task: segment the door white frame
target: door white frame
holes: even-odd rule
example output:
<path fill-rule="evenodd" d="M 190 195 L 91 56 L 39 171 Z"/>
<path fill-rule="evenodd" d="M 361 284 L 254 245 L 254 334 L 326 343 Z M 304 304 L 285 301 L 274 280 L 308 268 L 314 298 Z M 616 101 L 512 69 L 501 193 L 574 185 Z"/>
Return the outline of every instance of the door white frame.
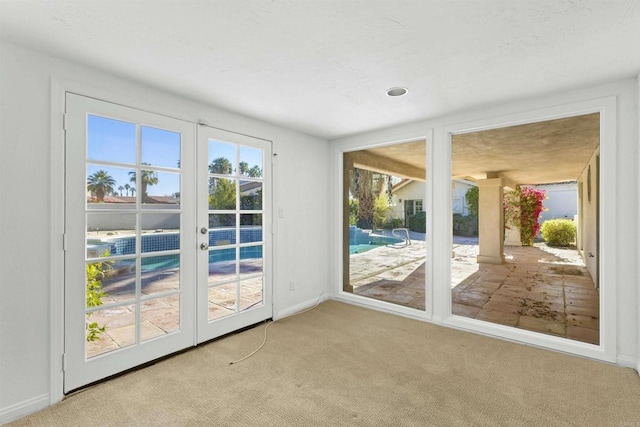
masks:
<path fill-rule="evenodd" d="M 63 241 L 65 212 L 64 200 L 65 188 L 65 133 L 64 128 L 65 94 L 69 92 L 143 110 L 152 113 L 190 122 L 194 124 L 201 124 L 207 121 L 198 116 L 203 112 L 201 105 L 193 107 L 174 102 L 165 101 L 163 105 L 148 99 L 163 99 L 161 94 L 155 97 L 133 96 L 119 89 L 123 92 L 115 92 L 64 78 L 52 76 L 50 80 L 51 142 L 50 164 L 51 168 L 50 193 L 49 205 L 51 210 L 50 230 L 50 257 L 49 262 L 51 274 L 50 289 L 50 373 L 49 401 L 50 405 L 60 402 L 64 397 L 64 377 L 63 364 L 64 342 L 64 259 Z M 275 311 L 277 303 L 274 290 L 272 300 Z M 223 116 L 220 123 L 224 126 L 229 120 Z M 272 182 L 275 182 L 276 168 L 272 170 Z M 247 133 L 243 135 L 259 139 L 265 139 Z M 274 198 L 277 188 L 272 184 Z M 272 142 L 272 150 L 276 150 L 276 143 Z M 272 281 L 276 272 L 272 272 Z M 272 227 L 275 233 L 275 222 Z M 276 251 L 272 249 L 272 257 Z M 266 129 L 265 134 L 271 133 Z"/>
<path fill-rule="evenodd" d="M 258 212 L 262 213 L 262 257 L 263 261 L 262 284 L 262 305 L 211 321 L 208 318 L 208 285 L 209 247 L 206 251 L 198 250 L 196 255 L 197 261 L 197 319 L 196 326 L 198 343 L 205 342 L 228 333 L 273 317 L 273 298 L 272 273 L 273 260 L 272 175 L 272 159 L 273 145 L 271 141 L 222 130 L 205 125 L 200 125 L 197 130 L 198 165 L 196 215 L 197 228 L 208 228 L 209 207 L 203 205 L 201 198 L 208 195 L 208 172 L 206 163 L 208 159 L 208 141 L 213 140 L 242 147 L 256 148 L 263 151 L 262 166 L 262 209 Z M 239 252 L 241 247 L 254 246 L 250 243 L 240 243 L 240 223 L 237 222 L 236 244 L 228 248 L 236 247 Z M 229 178 L 238 178 L 236 191 L 239 208 L 239 196 L 241 175 L 233 173 Z M 198 232 L 197 244 L 209 243 L 209 233 L 205 237 Z M 236 286 L 240 286 L 241 281 L 236 276 Z M 240 288 L 238 288 L 236 298 L 240 298 Z M 244 211 L 245 214 L 253 211 Z M 207 266 L 206 272 L 203 267 Z M 239 162 L 240 158 L 234 160 Z"/>
<path fill-rule="evenodd" d="M 64 373 L 63 369 L 64 335 L 64 258 L 63 242 L 65 211 L 64 202 L 65 186 L 65 142 L 64 115 L 66 110 L 65 99 L 66 93 L 69 92 L 121 105 L 130 106 L 153 113 L 194 123 L 198 122 L 194 118 L 175 109 L 171 109 L 127 95 L 108 91 L 84 84 L 52 76 L 51 81 L 51 136 L 52 140 L 51 155 L 51 176 L 50 191 L 51 197 L 50 204 L 51 208 L 50 241 L 50 266 L 52 274 L 50 288 L 50 320 L 50 389 L 49 394 L 50 404 L 54 404 L 64 399 Z"/>

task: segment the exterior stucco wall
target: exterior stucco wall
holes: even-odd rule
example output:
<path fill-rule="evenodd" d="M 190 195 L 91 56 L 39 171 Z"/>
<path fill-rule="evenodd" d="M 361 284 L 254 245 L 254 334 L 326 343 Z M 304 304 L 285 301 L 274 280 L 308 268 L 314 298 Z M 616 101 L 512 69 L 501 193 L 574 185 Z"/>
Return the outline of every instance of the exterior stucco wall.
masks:
<path fill-rule="evenodd" d="M 592 155 L 581 175 L 580 182 L 582 182 L 581 211 L 582 222 L 579 224 L 581 236 L 581 243 L 580 247 L 587 269 L 597 287 L 598 282 L 598 245 L 597 232 L 598 228 L 597 224 L 598 216 L 597 214 L 599 193 L 597 176 L 597 159 L 599 155 L 599 148 Z"/>
<path fill-rule="evenodd" d="M 540 223 L 549 219 L 564 218 L 573 220 L 578 210 L 578 186 L 576 182 L 566 183 L 543 185 L 538 185 L 534 188 L 541 190 L 545 190 L 547 198 L 543 203 L 545 210 L 541 215 L 539 219 Z"/>

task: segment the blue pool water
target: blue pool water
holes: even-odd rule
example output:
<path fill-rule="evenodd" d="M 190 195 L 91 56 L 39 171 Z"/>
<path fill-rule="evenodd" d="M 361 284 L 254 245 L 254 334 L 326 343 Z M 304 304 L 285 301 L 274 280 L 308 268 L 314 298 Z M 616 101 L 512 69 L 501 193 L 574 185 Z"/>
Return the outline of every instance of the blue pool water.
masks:
<path fill-rule="evenodd" d="M 349 249 L 350 254 L 362 253 L 379 247 L 393 244 L 402 243 L 402 239 L 394 237 L 379 235 L 364 231 L 355 226 L 350 226 Z"/>
<path fill-rule="evenodd" d="M 236 243 L 236 231 L 234 227 L 229 229 L 223 229 L 209 230 L 209 244 L 211 249 L 209 253 L 209 263 L 236 260 L 236 248 L 215 249 L 216 246 L 222 246 Z M 141 240 L 141 249 L 143 253 L 174 250 L 180 249 L 180 233 L 159 233 L 157 234 L 143 234 Z M 108 248 L 110 255 L 135 255 L 135 236 L 124 236 L 122 237 L 112 237 L 101 240 L 94 239 L 87 241 L 88 249 L 92 247 L 99 248 L 102 253 Z M 179 268 L 179 254 L 151 256 L 142 258 L 142 270 L 151 270 Z M 257 227 L 240 228 L 240 243 L 262 242 L 262 227 Z M 239 248 L 239 259 L 263 258 L 262 245 L 251 246 Z M 117 263 L 123 267 L 132 261 L 128 260 L 122 260 Z M 100 256 L 97 254 L 91 256 Z"/>
<path fill-rule="evenodd" d="M 357 244 L 353 245 L 349 245 L 349 250 L 350 254 L 354 254 L 363 253 L 373 249 L 381 247 L 383 245 L 365 244 Z"/>

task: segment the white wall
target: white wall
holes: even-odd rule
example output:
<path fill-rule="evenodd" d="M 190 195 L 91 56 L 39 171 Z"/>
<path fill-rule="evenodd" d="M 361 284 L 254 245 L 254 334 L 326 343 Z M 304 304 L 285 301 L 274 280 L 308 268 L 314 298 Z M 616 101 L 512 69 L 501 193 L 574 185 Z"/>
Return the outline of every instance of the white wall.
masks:
<path fill-rule="evenodd" d="M 405 219 L 404 204 L 406 200 L 423 200 L 423 207 L 426 192 L 425 183 L 420 181 L 411 181 L 398 190 L 394 192 L 394 202 L 395 204 L 392 208 L 392 217 L 397 218 Z"/>
<path fill-rule="evenodd" d="M 453 213 L 458 213 L 465 216 L 469 216 L 469 208 L 466 199 L 466 193 L 473 185 L 464 181 L 460 180 L 453 180 L 452 183 L 453 188 L 452 191 L 452 195 L 453 205 L 452 209 Z"/>
<path fill-rule="evenodd" d="M 218 127 L 274 141 L 274 152 L 278 154 L 274 172 L 275 213 L 282 211 L 282 218 L 275 215 L 274 258 L 274 316 L 285 314 L 312 303 L 327 291 L 328 239 L 328 220 L 327 216 L 329 149 L 326 141 L 174 96 L 161 90 L 151 88 L 2 41 L 0 45 L 0 191 L 0 399 L 0 423 L 49 404 L 51 347 L 50 338 L 52 267 L 51 227 L 53 201 L 51 195 L 52 165 L 51 94 L 51 76 L 112 92 L 176 114 L 194 122 L 201 118 Z M 290 279 L 297 285 L 295 291 L 288 290 Z"/>
<path fill-rule="evenodd" d="M 545 190 L 547 198 L 543 203 L 545 210 L 540 216 L 539 222 L 541 223 L 549 219 L 564 218 L 573 220 L 577 212 L 577 183 L 568 183 L 541 185 L 532 186 L 539 190 Z"/>
<path fill-rule="evenodd" d="M 580 177 L 579 181 L 582 182 L 581 209 L 582 223 L 577 225 L 581 228 L 581 243 L 580 247 L 586 267 L 597 288 L 598 285 L 598 271 L 597 267 L 598 259 L 597 221 L 598 193 L 597 175 L 596 171 L 598 167 L 597 157 L 600 149 L 596 149 L 585 166 Z M 589 196 L 589 187 L 591 193 Z"/>
<path fill-rule="evenodd" d="M 614 184 L 608 196 L 616 202 L 604 207 L 607 217 L 614 219 L 606 226 L 615 231 L 606 236 L 606 244 L 614 249 L 615 257 L 607 257 L 608 272 L 616 279 L 608 284 L 616 304 L 615 310 L 607 312 L 615 326 L 615 361 L 624 366 L 639 366 L 638 358 L 640 334 L 638 316 L 639 287 L 638 254 L 639 237 L 638 172 L 640 165 L 638 154 L 638 79 L 634 78 L 570 91 L 544 94 L 539 97 L 486 106 L 431 120 L 421 121 L 331 141 L 334 153 L 332 174 L 337 181 L 340 174 L 338 159 L 341 151 L 415 139 L 434 130 L 435 139 L 432 144 L 431 182 L 433 199 L 431 217 L 435 223 L 431 234 L 434 247 L 430 252 L 434 259 L 427 259 L 427 267 L 433 269 L 433 283 L 427 283 L 427 291 L 433 305 L 431 321 L 454 325 L 454 319 L 449 320 L 450 293 L 447 281 L 449 275 L 441 270 L 449 265 L 446 250 L 442 250 L 450 241 L 450 227 L 441 225 L 449 221 L 450 209 L 444 201 L 450 197 L 450 167 L 439 163 L 448 155 L 446 132 L 450 128 L 468 129 L 493 123 L 495 118 L 510 117 L 515 120 L 533 116 L 538 118 L 539 111 L 564 110 L 564 106 L 574 103 L 584 104 L 596 99 L 615 97 L 616 121 L 615 127 L 616 139 L 615 152 L 602 161 L 607 164 L 614 157 L 615 167 L 606 181 Z M 333 288 L 337 298 L 360 304 L 366 304 L 352 296 L 340 293 L 340 257 L 334 256 L 332 266 Z M 335 214 L 331 232 L 335 239 L 334 248 L 336 253 L 340 244 L 339 223 L 340 217 Z M 460 322 L 454 326 L 474 330 L 482 328 Z M 485 329 L 486 333 L 506 335 L 503 331 Z M 336 211 L 340 201 L 334 197 L 331 201 Z M 550 341 L 540 344 L 554 349 L 555 344 Z M 535 343 L 518 335 L 515 339 Z M 335 181 L 331 188 L 339 189 L 339 182 Z M 390 312 L 396 308 L 377 307 Z M 578 348 L 570 350 L 580 354 Z M 614 330 L 605 324 L 604 329 Z"/>

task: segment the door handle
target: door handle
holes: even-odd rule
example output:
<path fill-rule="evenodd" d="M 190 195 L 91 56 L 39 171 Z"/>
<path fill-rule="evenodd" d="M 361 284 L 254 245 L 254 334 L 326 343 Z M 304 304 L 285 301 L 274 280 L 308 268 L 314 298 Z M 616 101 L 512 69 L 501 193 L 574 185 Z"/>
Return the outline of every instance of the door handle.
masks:
<path fill-rule="evenodd" d="M 200 248 L 202 250 L 207 250 L 209 248 L 209 244 L 207 243 L 201 243 Z"/>
<path fill-rule="evenodd" d="M 204 235 L 207 234 L 208 230 L 206 227 L 202 227 L 200 230 L 200 233 Z"/>

